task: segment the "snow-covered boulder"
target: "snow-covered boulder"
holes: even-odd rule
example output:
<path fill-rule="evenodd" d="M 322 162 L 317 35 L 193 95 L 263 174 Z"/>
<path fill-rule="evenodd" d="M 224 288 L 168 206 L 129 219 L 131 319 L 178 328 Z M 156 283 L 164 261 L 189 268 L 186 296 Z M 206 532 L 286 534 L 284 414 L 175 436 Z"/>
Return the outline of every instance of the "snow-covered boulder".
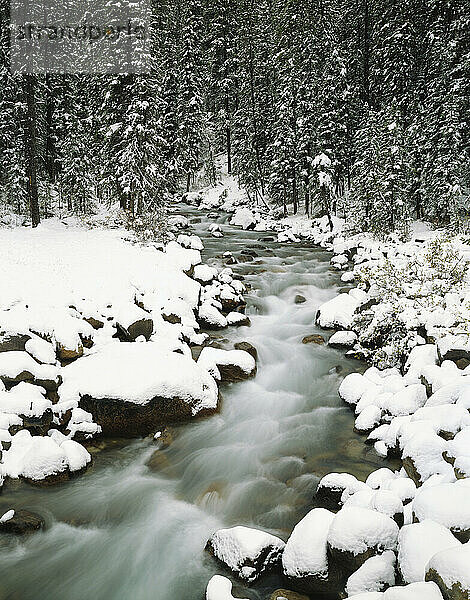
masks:
<path fill-rule="evenodd" d="M 359 306 L 360 302 L 350 293 L 348 294 L 341 294 L 321 305 L 318 310 L 316 320 L 317 324 L 323 328 L 339 329 L 350 330 L 356 308 Z"/>
<path fill-rule="evenodd" d="M 411 420 L 412 422 L 417 421 L 422 421 L 430 424 L 436 433 L 446 439 L 451 439 L 461 430 L 470 425 L 470 415 L 467 409 L 461 406 L 455 405 L 442 405 L 440 406 L 426 406 L 416 411 Z"/>
<path fill-rule="evenodd" d="M 249 353 L 242 350 L 226 350 L 207 347 L 202 350 L 198 359 L 197 364 L 208 371 L 215 379 L 225 382 L 230 382 L 241 381 L 253 377 L 256 373 L 256 361 Z"/>
<path fill-rule="evenodd" d="M 8 386 L 17 384 L 22 381 L 28 381 L 41 386 L 48 390 L 57 390 L 60 380 L 59 370 L 56 366 L 45 364 L 39 364 L 31 355 L 24 351 L 10 351 L 8 352 L 0 352 L 0 380 Z"/>
<path fill-rule="evenodd" d="M 420 427 L 405 427 L 408 434 L 404 440 L 399 440 L 402 447 L 402 451 L 403 465 L 409 477 L 419 486 L 435 473 L 439 472 L 444 463 L 443 456 L 446 446 L 445 440 L 437 435 L 431 428 L 424 423 L 413 423 Z"/>
<path fill-rule="evenodd" d="M 335 516 L 332 512 L 322 508 L 318 508 L 310 511 L 295 527 L 286 544 L 282 557 L 283 573 L 292 587 L 308 594 L 325 593 L 337 593 L 341 585 L 341 574 L 336 565 L 329 563 L 327 552 L 327 538 L 330 526 Z"/>
<path fill-rule="evenodd" d="M 394 492 L 387 490 L 373 490 L 364 488 L 351 496 L 345 501 L 344 506 L 349 507 L 355 506 L 356 507 L 368 508 L 379 512 L 393 518 L 398 525 L 402 527 L 404 520 L 404 508 L 401 500 Z"/>
<path fill-rule="evenodd" d="M 399 530 L 398 526 L 394 520 L 383 514 L 367 508 L 353 507 L 344 507 L 336 515 L 331 525 L 327 538 L 329 551 L 334 561 L 341 566 L 350 574 L 358 569 L 369 558 L 384 551 L 396 549 Z"/>
<path fill-rule="evenodd" d="M 38 514 L 23 510 L 10 510 L 0 517 L 0 533 L 4 533 L 16 535 L 21 535 L 28 534 L 41 529 L 45 526 L 45 520 Z"/>
<path fill-rule="evenodd" d="M 227 327 L 228 323 L 226 317 L 221 313 L 219 309 L 215 307 L 212 303 L 208 301 L 204 301 L 199 308 L 198 314 L 199 316 L 199 321 L 202 327 L 212 330 L 222 329 Z"/>
<path fill-rule="evenodd" d="M 333 510 L 337 510 L 349 496 L 362 489 L 368 488 L 365 483 L 360 481 L 354 476 L 348 473 L 329 473 L 321 479 L 317 487 L 315 498 L 318 503 L 325 507 Z"/>
<path fill-rule="evenodd" d="M 218 398 L 217 384 L 207 371 L 187 356 L 160 348 L 159 343 L 112 343 L 62 369 L 64 381 L 60 389 L 60 401 L 55 410 L 65 410 L 79 406 L 92 415 L 94 422 L 101 426 L 104 435 L 116 435 L 131 436 L 151 433 L 160 425 L 209 414 L 217 410 Z"/>
<path fill-rule="evenodd" d="M 367 434 L 377 427 L 381 422 L 383 413 L 382 409 L 374 405 L 370 405 L 365 407 L 356 419 L 354 429 L 356 433 L 361 434 Z"/>
<path fill-rule="evenodd" d="M 383 593 L 383 600 L 443 600 L 442 595 L 437 585 L 432 582 L 421 582 L 417 583 L 413 583 L 406 586 L 398 586 L 390 588 Z"/>
<path fill-rule="evenodd" d="M 439 485 L 428 487 L 420 490 L 413 502 L 413 510 L 414 518 L 420 522 L 430 519 L 450 529 L 455 536 L 464 543 L 470 541 L 470 484 L 468 480 L 464 480 L 454 483 L 446 483 Z"/>
<path fill-rule="evenodd" d="M 209 580 L 206 590 L 206 600 L 235 600 L 232 594 L 232 582 L 227 578 L 219 575 L 215 575 Z M 243 600 L 248 600 L 246 599 L 240 599 Z"/>
<path fill-rule="evenodd" d="M 395 585 L 395 564 L 396 560 L 394 552 L 387 551 L 380 555 L 374 556 L 365 561 L 363 565 L 348 578 L 346 586 L 346 593 L 351 596 L 368 592 L 380 592 L 389 587 Z"/>
<path fill-rule="evenodd" d="M 443 600 L 443 597 L 437 585 L 432 582 L 420 582 L 402 586 L 396 586 L 388 588 L 385 592 L 367 592 L 348 597 L 346 600 Z"/>
<path fill-rule="evenodd" d="M 22 477 L 31 483 L 55 483 L 69 478 L 72 474 L 82 471 L 91 461 L 91 457 L 84 447 L 72 440 L 58 441 L 49 437 L 33 436 L 25 429 L 12 436 L 10 449 L 3 454 L 3 473 L 12 478 Z"/>
<path fill-rule="evenodd" d="M 226 317 L 228 325 L 239 326 L 250 326 L 251 323 L 249 317 L 244 314 L 237 312 L 230 312 Z"/>
<path fill-rule="evenodd" d="M 430 560 L 427 566 L 426 576 L 426 580 L 435 582 L 439 587 L 445 600 L 468 600 L 470 597 L 470 543 L 465 543 L 436 553 Z"/>
<path fill-rule="evenodd" d="M 263 531 L 241 526 L 219 530 L 214 533 L 207 543 L 206 549 L 241 579 L 248 582 L 253 582 L 263 573 L 275 567 L 280 561 L 285 545 L 281 539 Z"/>
<path fill-rule="evenodd" d="M 404 583 L 411 583 L 425 580 L 426 566 L 433 555 L 442 550 L 448 549 L 460 544 L 453 535 L 450 530 L 436 522 L 429 520 L 425 520 L 420 523 L 416 523 L 404 526 L 400 531 L 398 542 L 398 567 Z"/>
<path fill-rule="evenodd" d="M 357 405 L 366 391 L 371 387 L 375 387 L 376 386 L 360 373 L 351 373 L 344 378 L 339 388 L 339 394 L 342 400 L 351 405 Z"/>
<path fill-rule="evenodd" d="M 204 264 L 201 264 L 194 267 L 193 276 L 194 279 L 203 285 L 206 285 L 211 283 L 217 275 L 217 271 L 216 269 Z"/>
<path fill-rule="evenodd" d="M 334 348 L 349 348 L 353 347 L 357 340 L 357 334 L 352 331 L 338 331 L 329 338 L 328 345 Z"/>
<path fill-rule="evenodd" d="M 255 216 L 251 210 L 247 208 L 239 208 L 234 214 L 230 222 L 231 225 L 238 226 L 246 230 L 250 229 L 254 229 L 257 221 Z"/>

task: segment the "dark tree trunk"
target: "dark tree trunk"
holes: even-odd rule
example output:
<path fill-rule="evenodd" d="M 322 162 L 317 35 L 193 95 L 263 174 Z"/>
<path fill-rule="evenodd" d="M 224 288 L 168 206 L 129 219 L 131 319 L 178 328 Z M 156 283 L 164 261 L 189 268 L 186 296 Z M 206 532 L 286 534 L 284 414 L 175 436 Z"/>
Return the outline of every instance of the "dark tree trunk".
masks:
<path fill-rule="evenodd" d="M 53 92 L 51 88 L 52 82 L 51 74 L 46 74 L 46 166 L 49 182 L 54 183 L 56 175 L 56 152 L 53 131 L 53 119 L 54 113 Z"/>
<path fill-rule="evenodd" d="M 37 175 L 38 158 L 37 155 L 37 132 L 35 91 L 36 85 L 36 79 L 34 75 L 27 73 L 24 77 L 25 92 L 27 107 L 25 134 L 25 145 L 28 183 L 28 193 L 32 227 L 37 227 L 40 222 L 39 202 L 38 198 Z"/>

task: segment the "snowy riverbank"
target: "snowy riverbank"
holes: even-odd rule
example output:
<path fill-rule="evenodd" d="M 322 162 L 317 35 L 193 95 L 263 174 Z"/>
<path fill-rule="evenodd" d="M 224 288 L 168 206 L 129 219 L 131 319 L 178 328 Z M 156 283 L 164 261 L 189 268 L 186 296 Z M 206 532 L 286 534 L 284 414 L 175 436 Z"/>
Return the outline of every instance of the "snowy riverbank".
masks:
<path fill-rule="evenodd" d="M 218 349 L 199 351 L 210 337 L 200 329 L 215 330 L 248 322 L 243 312 L 244 283 L 233 278 L 229 267 L 219 271 L 201 263 L 201 238 L 179 232 L 187 226 L 186 218 L 175 219 L 175 238 L 164 246 L 141 245 L 122 229 L 86 228 L 74 220 L 67 223 L 52 218 L 33 231 L 20 227 L 0 229 L 1 265 L 0 322 L 0 437 L 2 446 L 1 483 L 18 477 L 35 484 L 49 484 L 65 480 L 85 470 L 92 460 L 85 445 L 98 436 L 138 436 L 150 434 L 170 422 L 182 421 L 213 413 L 218 409 L 219 394 L 217 381 L 243 380 L 256 373 L 255 359 L 245 350 L 226 351 Z"/>
<path fill-rule="evenodd" d="M 369 235 L 346 236 L 345 223 L 335 218 L 333 232 L 326 218 L 312 222 L 303 217 L 272 221 L 264 213 L 234 206 L 223 193 L 221 208 L 234 213 L 230 223 L 246 229 L 276 232 L 279 242 L 308 240 L 332 252 L 331 267 L 340 271 L 346 290 L 320 307 L 316 323 L 328 330 L 338 330 L 329 340 L 333 347 L 344 348 L 348 355 L 374 363 L 364 374 L 352 374 L 345 378 L 338 393 L 356 411 L 356 432 L 364 434 L 380 456 L 400 456 L 403 466 L 401 470 L 380 469 L 363 482 L 346 473 L 331 473 L 320 482 L 314 502 L 317 506 L 297 526 L 285 545 L 257 531 L 224 530 L 208 541 L 212 553 L 242 579 L 254 580 L 268 569 L 281 570 L 293 590 L 309 594 L 339 594 L 363 598 L 440 598 L 458 600 L 470 598 L 470 478 L 469 445 L 470 423 L 470 348 L 469 344 L 470 282 L 468 275 L 469 246 L 460 236 L 450 240 L 422 224 L 414 224 L 407 243 L 394 238 L 380 244 Z M 208 584 L 208 600 L 231 599 L 231 583 L 217 576 Z M 212 200 L 209 207 L 215 208 L 218 203 Z"/>

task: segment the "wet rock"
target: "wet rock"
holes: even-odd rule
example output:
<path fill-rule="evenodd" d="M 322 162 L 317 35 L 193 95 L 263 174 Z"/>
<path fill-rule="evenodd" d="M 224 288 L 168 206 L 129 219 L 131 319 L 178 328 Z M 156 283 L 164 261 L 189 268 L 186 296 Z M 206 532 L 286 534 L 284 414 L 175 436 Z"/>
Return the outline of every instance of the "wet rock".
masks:
<path fill-rule="evenodd" d="M 88 317 L 84 319 L 84 320 L 94 328 L 92 329 L 98 330 L 103 328 L 104 326 L 104 321 L 102 321 L 93 317 Z"/>
<path fill-rule="evenodd" d="M 0 332 L 0 352 L 17 351 L 24 351 L 26 342 L 32 337 L 26 334 L 22 334 L 7 332 Z"/>
<path fill-rule="evenodd" d="M 125 401 L 105 398 L 97 399 L 85 394 L 80 401 L 80 407 L 93 415 L 93 420 L 101 426 L 103 435 L 107 436 L 130 437 L 138 437 L 147 435 L 152 432 L 160 425 L 171 423 L 184 422 L 190 420 L 194 417 L 191 405 L 183 399 L 155 397 L 143 405 Z M 215 409 L 205 408 L 198 412 L 198 416 L 203 417 L 214 413 Z"/>
<path fill-rule="evenodd" d="M 162 312 L 162 319 L 171 324 L 181 324 L 181 317 L 173 313 L 166 313 Z"/>
<path fill-rule="evenodd" d="M 279 589 L 274 591 L 272 595 L 270 596 L 270 600 L 309 600 L 309 598 L 304 595 L 291 590 Z"/>
<path fill-rule="evenodd" d="M 144 318 L 133 322 L 126 328 L 122 326 L 118 323 L 116 323 L 116 327 L 117 331 L 116 336 L 122 341 L 135 341 L 139 337 L 143 335 L 148 342 L 153 332 L 153 326 L 154 328 L 153 320 L 149 318 Z"/>
<path fill-rule="evenodd" d="M 256 348 L 250 343 L 246 341 L 241 341 L 243 342 L 238 342 L 234 344 L 234 348 L 238 350 L 242 350 L 249 353 L 257 362 L 258 357 L 258 353 Z"/>
<path fill-rule="evenodd" d="M 174 439 L 173 430 L 168 427 L 163 427 L 160 431 L 156 432 L 153 438 L 159 450 L 164 450 L 168 448 L 172 443 Z"/>
<path fill-rule="evenodd" d="M 249 353 L 239 350 L 226 350 L 206 347 L 202 351 L 198 360 L 198 364 L 205 369 L 215 377 L 223 382 L 232 382 L 243 381 L 256 375 L 256 361 Z"/>
<path fill-rule="evenodd" d="M 84 351 L 83 344 L 80 343 L 76 348 L 69 348 L 59 343 L 56 349 L 57 357 L 60 361 L 64 363 L 68 363 L 73 361 L 83 356 Z"/>
<path fill-rule="evenodd" d="M 22 535 L 31 533 L 43 529 L 45 525 L 44 519 L 38 514 L 24 510 L 15 510 L 12 518 L 0 523 L 0 532 L 16 535 Z"/>
<path fill-rule="evenodd" d="M 46 435 L 48 431 L 51 427 L 53 416 L 52 410 L 50 408 L 45 410 L 41 416 L 30 416 L 20 415 L 23 420 L 23 429 L 27 429 L 34 435 Z"/>
<path fill-rule="evenodd" d="M 147 460 L 146 465 L 152 472 L 158 472 L 165 468 L 169 466 L 169 462 L 168 458 L 164 452 L 160 449 L 154 451 L 150 458 Z"/>
<path fill-rule="evenodd" d="M 467 358 L 461 358 L 455 361 L 457 366 L 460 370 L 463 370 L 467 368 L 470 364 L 470 360 Z"/>
<path fill-rule="evenodd" d="M 302 304 L 306 302 L 306 298 L 302 295 L 298 294 L 295 296 L 294 303 L 297 304 Z"/>
<path fill-rule="evenodd" d="M 311 334 L 313 335 L 306 336 L 302 339 L 302 343 L 305 344 L 314 344 L 321 345 L 325 344 L 325 340 L 323 336 L 318 334 Z"/>

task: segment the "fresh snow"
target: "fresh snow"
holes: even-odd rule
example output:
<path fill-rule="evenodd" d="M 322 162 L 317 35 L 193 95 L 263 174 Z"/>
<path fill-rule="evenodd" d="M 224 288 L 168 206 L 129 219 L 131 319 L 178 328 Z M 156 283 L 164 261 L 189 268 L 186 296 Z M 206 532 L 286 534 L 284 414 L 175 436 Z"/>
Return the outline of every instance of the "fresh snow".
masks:
<path fill-rule="evenodd" d="M 217 386 L 213 378 L 199 365 L 190 358 L 181 354 L 162 350 L 157 342 L 143 344 L 114 342 L 107 345 L 94 354 L 82 358 L 64 368 L 62 372 L 64 382 L 60 388 L 61 405 L 76 406 L 81 396 L 88 395 L 96 399 L 120 399 L 138 404 L 146 404 L 155 397 L 168 398 L 179 398 L 190 404 L 194 415 L 204 408 L 216 408 L 218 395 Z"/>
<path fill-rule="evenodd" d="M 317 508 L 310 511 L 294 528 L 286 544 L 282 557 L 283 570 L 285 575 L 291 577 L 300 577 L 314 575 L 327 578 L 328 572 L 327 543 L 328 532 L 335 515 L 326 509 Z"/>

